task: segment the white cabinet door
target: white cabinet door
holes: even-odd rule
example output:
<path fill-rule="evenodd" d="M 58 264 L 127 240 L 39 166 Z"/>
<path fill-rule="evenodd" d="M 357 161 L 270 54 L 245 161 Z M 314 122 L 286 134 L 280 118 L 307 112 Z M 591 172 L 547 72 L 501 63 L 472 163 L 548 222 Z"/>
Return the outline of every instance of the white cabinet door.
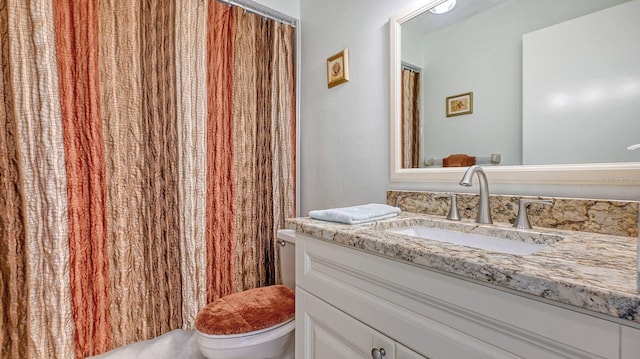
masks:
<path fill-rule="evenodd" d="M 367 356 L 351 346 L 350 343 L 344 341 L 340 334 L 325 327 L 312 323 L 312 334 L 313 340 L 311 344 L 314 346 L 312 358 L 363 358 L 367 358 Z"/>
<path fill-rule="evenodd" d="M 304 345 L 295 347 L 297 348 L 296 358 L 313 359 L 354 359 L 358 358 L 367 359 L 371 358 L 390 359 L 426 359 L 407 348 L 398 345 L 401 349 L 396 356 L 396 343 L 389 338 L 313 296 L 298 287 L 296 293 L 296 336 L 301 335 L 304 339 Z M 385 356 L 376 356 L 371 352 L 376 349 Z"/>
<path fill-rule="evenodd" d="M 625 326 L 621 326 L 621 359 L 636 359 L 640 358 L 640 330 Z"/>

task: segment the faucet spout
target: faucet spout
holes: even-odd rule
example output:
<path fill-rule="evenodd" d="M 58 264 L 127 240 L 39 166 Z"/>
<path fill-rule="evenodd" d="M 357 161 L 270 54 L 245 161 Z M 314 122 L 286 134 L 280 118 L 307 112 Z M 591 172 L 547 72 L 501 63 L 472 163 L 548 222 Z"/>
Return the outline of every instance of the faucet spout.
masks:
<path fill-rule="evenodd" d="M 470 187 L 472 184 L 473 175 L 477 173 L 480 186 L 479 193 L 480 201 L 476 219 L 476 223 L 485 224 L 491 224 L 493 223 L 490 210 L 489 201 L 489 196 L 488 181 L 484 170 L 479 165 L 475 165 L 468 168 L 459 184 L 466 187 Z"/>

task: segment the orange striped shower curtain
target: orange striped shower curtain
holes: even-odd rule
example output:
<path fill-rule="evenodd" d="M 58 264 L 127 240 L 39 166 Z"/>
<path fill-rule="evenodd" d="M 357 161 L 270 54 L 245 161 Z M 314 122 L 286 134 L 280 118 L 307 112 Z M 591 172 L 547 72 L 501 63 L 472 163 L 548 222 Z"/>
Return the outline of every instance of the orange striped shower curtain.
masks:
<path fill-rule="evenodd" d="M 207 302 L 236 291 L 272 284 L 278 280 L 275 231 L 284 226 L 284 218 L 295 215 L 295 123 L 292 28 L 211 0 L 0 0 L 0 300 L 0 358 L 84 358 L 136 341 L 148 339 L 177 328 L 191 328 L 197 312 Z"/>

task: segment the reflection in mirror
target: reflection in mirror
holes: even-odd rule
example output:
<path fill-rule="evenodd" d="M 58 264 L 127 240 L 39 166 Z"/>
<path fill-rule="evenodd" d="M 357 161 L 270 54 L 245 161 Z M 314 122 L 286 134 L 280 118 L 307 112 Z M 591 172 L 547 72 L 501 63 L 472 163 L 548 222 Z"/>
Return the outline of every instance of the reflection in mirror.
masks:
<path fill-rule="evenodd" d="M 401 72 L 402 92 L 402 120 L 401 118 L 403 159 L 402 168 L 416 168 L 420 167 L 420 123 L 421 125 L 420 114 L 421 91 L 420 82 L 421 78 L 420 69 L 409 64 L 403 63 Z"/>
<path fill-rule="evenodd" d="M 464 154 L 475 157 L 480 165 L 498 166 L 591 163 L 637 162 L 637 157 L 626 149 L 627 145 L 640 142 L 640 60 L 640 25 L 636 22 L 640 15 L 640 0 L 457 0 L 457 5 L 449 12 L 440 15 L 426 11 L 401 23 L 401 127 L 402 168 L 435 167 L 442 166 L 442 159 L 453 154 Z M 446 97 L 473 92 L 473 112 L 468 114 L 447 117 Z"/>

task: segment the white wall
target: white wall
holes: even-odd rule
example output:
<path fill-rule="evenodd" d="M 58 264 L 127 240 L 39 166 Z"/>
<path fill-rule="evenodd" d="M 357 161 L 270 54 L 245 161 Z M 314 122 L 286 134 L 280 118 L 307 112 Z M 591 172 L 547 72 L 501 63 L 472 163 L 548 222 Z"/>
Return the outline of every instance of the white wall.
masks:
<path fill-rule="evenodd" d="M 388 118 L 389 100 L 388 21 L 390 15 L 402 11 L 416 0 L 301 0 L 302 61 L 301 68 L 301 141 L 300 175 L 301 215 L 306 215 L 309 210 L 329 207 L 353 205 L 368 202 L 385 202 L 388 182 Z M 326 77 L 326 59 L 345 48 L 349 48 L 350 82 L 328 89 Z"/>
<path fill-rule="evenodd" d="M 464 21 L 423 37 L 416 45 L 423 50 L 423 116 L 424 120 L 423 135 L 424 153 L 426 157 L 442 158 L 457 153 L 464 153 L 475 156 L 485 157 L 493 153 L 501 153 L 503 165 L 521 164 L 521 155 L 520 44 L 522 29 L 527 27 L 527 21 L 512 21 L 511 14 L 528 20 L 531 14 L 512 12 L 513 4 L 508 4 L 491 9 Z M 473 114 L 446 117 L 445 97 L 473 91 Z"/>
<path fill-rule="evenodd" d="M 302 44 L 301 76 L 300 159 L 300 215 L 307 215 L 308 210 L 373 202 L 385 203 L 387 189 L 437 190 L 475 192 L 478 188 L 464 189 L 455 183 L 429 184 L 389 183 L 389 141 L 388 137 L 389 93 L 388 21 L 389 17 L 416 5 L 416 0 L 300 0 Z M 539 185 L 535 186 L 489 185 L 492 193 L 600 198 L 639 199 L 640 195 L 639 187 L 597 186 L 561 186 Z M 351 81 L 328 90 L 326 84 L 326 58 L 344 49 L 349 47 Z"/>
<path fill-rule="evenodd" d="M 416 67 L 422 68 L 423 60 L 422 48 L 419 46 L 414 46 L 419 43 L 419 35 L 412 33 L 403 31 L 402 37 L 401 50 L 401 56 L 402 62 L 406 62 Z"/>
<path fill-rule="evenodd" d="M 640 141 L 640 1 L 635 0 L 582 17 L 527 34 L 523 38 L 523 164 L 634 162 L 640 157 L 636 152 L 627 151 L 627 146 Z M 548 132 L 548 127 L 554 127 L 556 131 Z"/>
<path fill-rule="evenodd" d="M 295 19 L 300 19 L 300 0 L 254 0 L 255 2 L 268 7 L 279 12 L 291 17 Z"/>

